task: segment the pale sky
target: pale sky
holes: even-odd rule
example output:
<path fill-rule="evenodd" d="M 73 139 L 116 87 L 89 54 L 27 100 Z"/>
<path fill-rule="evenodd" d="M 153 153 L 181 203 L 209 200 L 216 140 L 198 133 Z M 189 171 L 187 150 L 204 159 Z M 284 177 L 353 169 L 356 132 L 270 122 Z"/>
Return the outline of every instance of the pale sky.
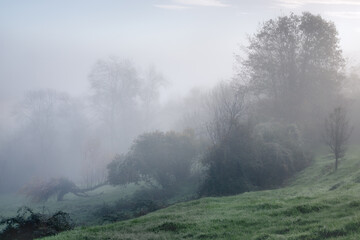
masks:
<path fill-rule="evenodd" d="M 246 44 L 246 36 L 255 33 L 260 23 L 272 18 L 294 12 L 310 11 L 315 14 L 321 14 L 324 18 L 335 22 L 340 35 L 341 45 L 347 57 L 354 62 L 360 52 L 360 0 L 221 0 L 21 0 L 0 0 L 0 103 L 20 98 L 25 91 L 43 88 L 52 88 L 67 92 L 73 95 L 86 95 L 89 91 L 87 76 L 92 66 L 97 59 L 113 56 L 130 59 L 139 67 L 144 68 L 153 64 L 172 83 L 168 86 L 166 97 L 181 96 L 192 87 L 212 86 L 219 80 L 228 79 L 233 75 L 234 54 L 239 53 L 240 46 Z"/>

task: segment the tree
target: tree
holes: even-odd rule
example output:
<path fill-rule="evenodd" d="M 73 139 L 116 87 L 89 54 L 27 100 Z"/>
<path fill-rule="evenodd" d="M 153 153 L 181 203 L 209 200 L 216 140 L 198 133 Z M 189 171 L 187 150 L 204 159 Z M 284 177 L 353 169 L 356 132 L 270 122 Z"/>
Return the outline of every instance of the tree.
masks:
<path fill-rule="evenodd" d="M 28 197 L 32 199 L 30 200 L 36 203 L 45 202 L 52 196 L 56 196 L 57 201 L 62 201 L 65 195 L 69 193 L 72 193 L 77 196 L 82 197 L 89 197 L 85 192 L 91 191 L 97 188 L 105 185 L 107 183 L 101 183 L 95 186 L 89 188 L 83 189 L 78 188 L 72 181 L 66 178 L 53 178 L 47 181 L 40 181 L 42 180 L 33 181 L 29 183 L 21 189 L 21 193 L 25 194 Z"/>
<path fill-rule="evenodd" d="M 246 123 L 240 123 L 236 125 L 227 137 L 211 147 L 202 160 L 203 164 L 207 167 L 206 175 L 200 189 L 200 194 L 213 196 L 237 194 L 247 191 L 272 188 L 281 185 L 285 180 L 296 172 L 302 170 L 309 162 L 309 158 L 303 148 L 301 137 L 296 125 L 287 125 L 276 123 L 255 124 L 251 122 Z"/>
<path fill-rule="evenodd" d="M 335 172 L 338 167 L 338 160 L 344 157 L 347 149 L 348 141 L 350 137 L 352 131 L 352 127 L 350 127 L 349 122 L 346 111 L 343 107 L 336 107 L 333 112 L 329 114 L 328 118 L 326 118 L 325 123 L 325 130 L 323 135 L 325 143 L 329 148 L 331 152 L 335 158 Z"/>
<path fill-rule="evenodd" d="M 28 162 L 27 165 L 31 168 L 26 170 L 29 174 L 34 167 L 36 172 L 31 173 L 35 175 L 40 174 L 47 175 L 51 175 L 55 170 L 54 166 L 59 158 L 61 145 L 58 137 L 63 133 L 65 128 L 61 128 L 68 116 L 68 111 L 70 108 L 70 99 L 68 95 L 51 89 L 40 89 L 42 90 L 31 91 L 27 92 L 16 110 L 16 116 L 19 122 L 23 124 L 21 130 L 19 140 L 16 145 L 22 145 L 18 149 L 15 154 L 26 154 Z"/>
<path fill-rule="evenodd" d="M 214 145 L 215 144 L 220 142 L 224 139 L 228 137 L 231 132 L 235 130 L 240 120 L 245 114 L 245 88 L 237 90 L 233 87 L 230 83 L 222 82 L 213 89 L 208 96 L 206 100 L 205 107 L 207 112 L 209 116 L 205 120 L 205 124 L 207 132 Z"/>
<path fill-rule="evenodd" d="M 88 77 L 93 92 L 92 97 L 94 109 L 98 117 L 107 130 L 108 146 L 111 154 L 119 153 L 126 150 L 135 136 L 143 131 L 145 126 L 150 126 L 151 120 L 155 115 L 156 104 L 159 97 L 159 89 L 167 83 L 161 74 L 155 70 L 155 67 L 150 67 L 148 71 L 144 73 L 136 68 L 133 63 L 128 60 L 123 60 L 113 57 L 106 60 L 99 60 L 93 67 Z"/>
<path fill-rule="evenodd" d="M 133 64 L 127 60 L 122 61 L 116 58 L 110 58 L 107 60 L 99 60 L 93 67 L 89 76 L 89 80 L 93 93 L 92 97 L 93 99 L 94 107 L 98 116 L 108 129 L 110 141 L 110 150 L 115 152 L 115 148 L 123 147 L 124 143 L 123 141 L 127 140 L 129 133 L 136 124 L 133 122 L 137 119 L 134 119 L 136 99 L 140 92 L 140 78 Z"/>
<path fill-rule="evenodd" d="M 291 123 L 298 123 L 303 124 L 312 123 L 314 119 L 321 119 L 325 114 L 326 108 L 336 97 L 340 89 L 341 83 L 344 78 L 343 70 L 344 60 L 339 44 L 338 33 L 333 23 L 325 20 L 320 16 L 305 12 L 301 15 L 292 14 L 267 21 L 263 24 L 258 32 L 249 39 L 250 43 L 245 50 L 245 59 L 238 57 L 241 68 L 239 75 L 241 79 L 246 76 L 252 93 L 259 98 L 260 112 L 265 112 L 273 118 Z"/>
<path fill-rule="evenodd" d="M 140 94 L 140 98 L 142 102 L 142 109 L 145 120 L 145 125 L 149 126 L 150 122 L 151 123 L 150 119 L 155 113 L 156 115 L 156 105 L 158 102 L 160 94 L 160 88 L 165 86 L 168 83 L 161 73 L 158 72 L 154 66 L 151 66 L 145 73 L 143 78 L 142 79 L 141 89 Z"/>
<path fill-rule="evenodd" d="M 162 188 L 166 190 L 172 189 L 186 183 L 191 179 L 192 173 L 192 165 L 200 152 L 200 146 L 194 138 L 193 134 L 189 132 L 180 133 L 170 132 L 165 133 L 157 131 L 156 132 L 148 133 L 141 135 L 136 139 L 129 152 L 125 155 L 120 155 L 115 158 L 113 162 L 108 165 L 109 172 L 108 177 L 109 182 L 115 185 L 143 181 L 153 184 L 154 182 Z"/>

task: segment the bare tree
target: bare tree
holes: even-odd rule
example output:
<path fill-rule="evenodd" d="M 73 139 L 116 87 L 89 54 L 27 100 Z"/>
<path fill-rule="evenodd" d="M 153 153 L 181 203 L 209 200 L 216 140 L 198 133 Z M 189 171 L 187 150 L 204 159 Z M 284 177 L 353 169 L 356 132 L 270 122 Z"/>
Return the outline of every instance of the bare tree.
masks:
<path fill-rule="evenodd" d="M 44 90 L 28 91 L 15 112 L 17 119 L 23 123 L 25 133 L 27 132 L 30 138 L 27 144 L 29 144 L 31 150 L 27 155 L 28 159 L 31 156 L 38 161 L 38 165 L 43 168 L 42 172 L 47 174 L 50 166 L 50 159 L 54 160 L 58 153 L 59 146 L 55 143 L 61 131 L 59 130 L 61 117 L 63 118 L 69 105 L 69 97 L 67 94 L 58 92 L 50 89 L 46 89 Z M 32 151 L 34 155 L 30 154 Z"/>
<path fill-rule="evenodd" d="M 235 89 L 232 85 L 228 83 L 222 82 L 214 88 L 210 94 L 206 103 L 207 110 L 210 115 L 208 120 L 206 124 L 206 128 L 209 136 L 213 143 L 215 144 L 219 142 L 226 137 L 234 130 L 238 123 L 245 109 L 245 88 L 241 88 Z"/>
<path fill-rule="evenodd" d="M 333 112 L 329 114 L 328 118 L 325 121 L 325 129 L 323 137 L 326 144 L 335 158 L 335 171 L 337 170 L 338 164 L 338 160 L 344 157 L 347 149 L 348 141 L 350 137 L 352 131 L 352 127 L 350 127 L 349 122 L 346 111 L 343 107 L 336 107 Z"/>
<path fill-rule="evenodd" d="M 169 83 L 160 72 L 158 72 L 154 66 L 151 66 L 144 74 L 143 78 L 142 76 L 141 87 L 139 97 L 141 100 L 141 107 L 144 119 L 143 120 L 143 124 L 145 128 L 144 130 L 148 130 L 151 125 L 152 119 L 154 119 L 154 116 L 158 114 L 158 108 L 160 93 L 160 88 L 164 87 Z"/>
<path fill-rule="evenodd" d="M 95 110 L 101 120 L 108 128 L 111 151 L 115 151 L 115 148 L 126 144 L 124 143 L 129 137 L 130 132 L 134 126 L 134 116 L 137 102 L 136 100 L 140 92 L 140 80 L 138 72 L 130 61 L 126 60 L 120 60 L 116 58 L 110 58 L 106 60 L 99 60 L 93 67 L 89 76 L 89 81 L 94 94 L 92 95 Z"/>

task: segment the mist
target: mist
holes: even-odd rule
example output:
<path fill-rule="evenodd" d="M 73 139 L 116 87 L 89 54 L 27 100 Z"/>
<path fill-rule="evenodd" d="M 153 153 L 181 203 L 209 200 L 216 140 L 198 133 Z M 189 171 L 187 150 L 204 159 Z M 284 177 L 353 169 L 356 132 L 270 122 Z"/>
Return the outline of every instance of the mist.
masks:
<path fill-rule="evenodd" d="M 360 27 L 360 6 L 357 1 L 301 1 L 279 0 L 234 1 L 210 0 L 198 1 L 166 0 L 144 1 L 16 1 L 0 2 L 0 197 L 13 196 L 30 205 L 34 202 L 44 204 L 58 193 L 56 201 L 72 201 L 67 193 L 89 197 L 86 192 L 106 186 L 110 189 L 93 195 L 108 205 L 106 194 L 123 190 L 124 186 L 133 186 L 141 197 L 151 195 L 157 209 L 182 199 L 190 200 L 206 196 L 224 196 L 280 187 L 289 179 L 312 164 L 314 154 L 328 147 L 336 160 L 344 158 L 348 148 L 355 148 L 360 142 L 360 130 L 357 126 L 360 119 Z M 337 114 L 343 119 L 341 146 L 333 150 L 331 122 Z M 61 182 L 71 185 L 72 191 L 56 190 L 54 194 L 34 198 L 35 189 Z M 92 224 L 104 224 L 96 214 L 106 210 L 97 205 L 100 210 L 92 215 Z M 135 217 L 137 213 L 131 213 L 129 217 L 117 216 L 116 220 Z M 117 200 L 126 202 L 119 193 Z M 122 202 L 112 209 L 128 204 Z M 77 225 L 86 225 L 81 219 Z"/>

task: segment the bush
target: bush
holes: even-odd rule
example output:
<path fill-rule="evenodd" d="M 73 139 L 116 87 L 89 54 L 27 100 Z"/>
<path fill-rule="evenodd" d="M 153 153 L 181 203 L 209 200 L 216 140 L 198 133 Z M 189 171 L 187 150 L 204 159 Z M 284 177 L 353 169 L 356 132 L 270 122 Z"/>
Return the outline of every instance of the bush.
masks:
<path fill-rule="evenodd" d="M 106 222 L 112 222 L 129 219 L 147 214 L 147 213 L 155 211 L 166 206 L 166 200 L 170 197 L 167 191 L 160 189 L 154 188 L 146 189 L 140 190 L 134 193 L 134 195 L 129 198 L 118 200 L 114 205 L 104 204 L 97 209 L 94 216 L 102 218 Z"/>
<path fill-rule="evenodd" d="M 239 124 L 235 130 L 219 143 L 211 148 L 203 160 L 208 169 L 205 179 L 200 189 L 201 195 L 228 195 L 235 194 L 247 191 L 275 187 L 281 185 L 283 181 L 305 167 L 309 162 L 309 156 L 304 150 L 299 131 L 295 125 L 284 126 L 277 123 L 267 123 L 253 126 L 249 124 Z"/>
<path fill-rule="evenodd" d="M 0 220 L 0 226 L 5 225 L 4 230 L 0 234 L 0 239 L 5 240 L 31 240 L 31 239 L 54 235 L 60 232 L 73 229 L 74 225 L 71 219 L 67 213 L 59 211 L 52 215 L 48 215 L 39 213 L 34 213 L 29 207 L 23 207 L 18 210 L 16 217 L 8 218 Z"/>

